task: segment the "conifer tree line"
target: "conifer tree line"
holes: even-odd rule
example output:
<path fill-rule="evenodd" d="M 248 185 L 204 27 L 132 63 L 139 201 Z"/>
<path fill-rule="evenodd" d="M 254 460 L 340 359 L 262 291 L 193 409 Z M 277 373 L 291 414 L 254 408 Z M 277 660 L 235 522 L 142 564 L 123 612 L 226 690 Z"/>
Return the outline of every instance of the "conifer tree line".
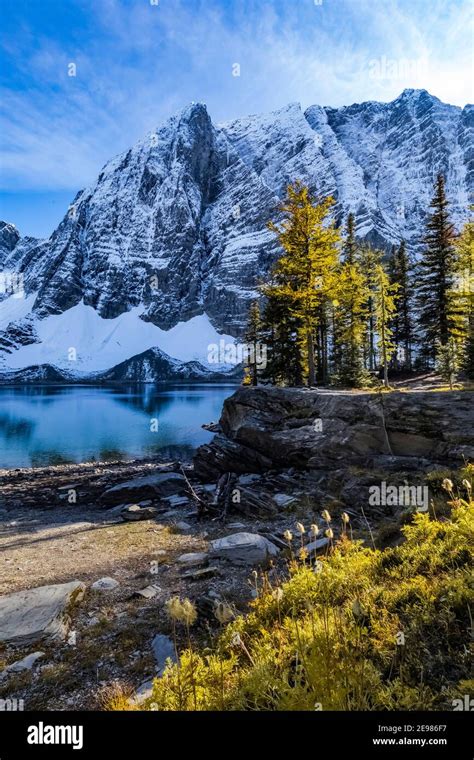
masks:
<path fill-rule="evenodd" d="M 245 338 L 250 343 L 262 342 L 267 346 L 267 363 L 264 369 L 248 365 L 244 382 L 251 384 L 262 382 L 290 386 L 332 385 L 359 388 L 370 384 L 379 376 L 388 388 L 390 375 L 435 370 L 452 385 L 459 374 L 474 380 L 474 222 L 469 221 L 457 236 L 450 221 L 443 175 L 438 175 L 429 212 L 421 259 L 417 262 L 410 258 L 404 240 L 387 254 L 355 238 L 356 218 L 349 214 L 342 229 L 337 227 L 333 218 L 334 198 L 316 198 L 305 185 L 297 182 L 288 187 L 286 197 L 279 208 L 279 221 L 268 224 L 280 243 L 282 254 L 273 267 L 266 282 L 259 286 L 261 299 L 252 303 Z"/>

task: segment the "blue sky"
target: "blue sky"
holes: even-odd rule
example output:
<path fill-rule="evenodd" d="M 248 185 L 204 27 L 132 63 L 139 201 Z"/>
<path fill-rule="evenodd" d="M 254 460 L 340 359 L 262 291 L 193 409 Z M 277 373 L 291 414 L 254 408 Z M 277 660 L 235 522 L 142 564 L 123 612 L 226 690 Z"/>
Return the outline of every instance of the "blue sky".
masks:
<path fill-rule="evenodd" d="M 460 106 L 473 101 L 472 0 L 199 0 L 0 0 L 0 217 L 16 224 L 22 234 L 49 236 L 78 190 L 92 182 L 105 162 L 191 101 L 204 101 L 214 121 L 275 109 L 291 101 L 338 106 L 366 100 L 391 101 L 406 87 L 423 87 L 441 99 Z M 233 76 L 233 64 L 240 63 L 240 77 Z M 76 65 L 76 76 L 68 76 L 68 65 Z"/>

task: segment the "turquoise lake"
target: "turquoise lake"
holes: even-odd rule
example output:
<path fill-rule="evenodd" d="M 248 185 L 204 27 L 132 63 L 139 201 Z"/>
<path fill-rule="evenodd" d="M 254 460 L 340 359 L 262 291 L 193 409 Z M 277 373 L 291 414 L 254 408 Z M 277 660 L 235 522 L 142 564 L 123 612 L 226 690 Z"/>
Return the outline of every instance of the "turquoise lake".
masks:
<path fill-rule="evenodd" d="M 190 457 L 197 446 L 211 440 L 213 434 L 202 429 L 201 424 L 219 420 L 224 400 L 236 390 L 236 385 L 194 384 L 190 385 L 150 385 L 110 387 L 98 386 L 32 386 L 0 388 L 0 468 L 37 467 L 63 463 L 74 463 L 159 456 Z"/>

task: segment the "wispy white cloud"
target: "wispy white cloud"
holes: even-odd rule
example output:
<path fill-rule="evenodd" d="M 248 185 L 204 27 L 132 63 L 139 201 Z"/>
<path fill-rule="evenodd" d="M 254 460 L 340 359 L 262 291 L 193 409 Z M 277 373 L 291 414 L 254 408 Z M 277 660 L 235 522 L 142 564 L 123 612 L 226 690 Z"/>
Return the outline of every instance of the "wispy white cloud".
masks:
<path fill-rule="evenodd" d="M 13 82 L 3 87 L 0 129 L 4 138 L 0 156 L 3 188 L 43 188 L 76 190 L 92 181 L 104 162 L 191 100 L 205 101 L 215 121 L 275 108 L 297 99 L 304 107 L 314 103 L 336 106 L 369 99 L 391 100 L 406 87 L 424 87 L 442 99 L 462 106 L 472 98 L 471 81 L 472 54 L 469 31 L 473 20 L 470 0 L 449 3 L 439 0 L 328 0 L 317 6 L 313 0 L 275 0 L 264 4 L 255 0 L 160 1 L 158 6 L 151 6 L 148 0 L 76 0 L 80 10 L 89 16 L 87 29 L 76 37 L 48 34 L 23 20 L 15 40 L 8 38 L 2 43 L 6 59 L 15 61 Z M 386 60 L 385 76 L 373 78 L 373 61 Z M 67 77 L 67 64 L 73 61 L 77 66 L 77 77 Z M 422 67 L 395 67 L 403 60 L 427 64 Z M 232 63 L 241 63 L 241 77 L 232 77 Z"/>

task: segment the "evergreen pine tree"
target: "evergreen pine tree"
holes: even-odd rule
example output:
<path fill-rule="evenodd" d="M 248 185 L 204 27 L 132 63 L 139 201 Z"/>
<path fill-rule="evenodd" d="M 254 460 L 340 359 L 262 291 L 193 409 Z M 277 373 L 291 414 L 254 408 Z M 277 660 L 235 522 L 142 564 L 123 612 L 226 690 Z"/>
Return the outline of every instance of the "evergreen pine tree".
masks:
<path fill-rule="evenodd" d="M 274 295 L 272 291 L 276 283 L 272 282 L 271 285 L 261 286 L 260 290 L 266 297 L 266 302 L 262 320 L 262 340 L 267 347 L 267 365 L 261 372 L 261 379 L 270 382 L 274 385 L 299 386 L 303 384 L 302 361 L 298 339 L 299 322 L 291 313 L 291 303 L 290 299 Z"/>
<path fill-rule="evenodd" d="M 284 252 L 273 269 L 273 283 L 262 290 L 271 299 L 286 302 L 296 327 L 300 356 L 301 375 L 309 386 L 315 385 L 317 371 L 321 380 L 326 381 L 328 368 L 328 337 L 329 309 L 335 285 L 335 276 L 338 259 L 339 234 L 329 216 L 335 200 L 328 198 L 318 201 L 307 188 L 298 182 L 288 187 L 286 199 L 279 208 L 284 220 L 278 223 L 270 222 L 268 226 L 277 235 Z"/>
<path fill-rule="evenodd" d="M 449 335 L 447 343 L 443 344 L 439 341 L 437 347 L 436 358 L 436 362 L 435 366 L 441 377 L 448 382 L 452 391 L 457 374 L 462 366 L 462 353 L 460 344 L 453 335 Z"/>
<path fill-rule="evenodd" d="M 410 272 L 410 263 L 406 249 L 405 241 L 402 241 L 398 249 L 394 246 L 391 253 L 389 270 L 391 283 L 398 285 L 397 298 L 397 309 L 391 328 L 393 332 L 393 340 L 396 346 L 396 351 L 394 355 L 394 363 L 397 368 L 404 367 L 407 371 L 412 369 L 412 356 L 414 337 L 413 317 L 412 312 L 413 308 Z"/>
<path fill-rule="evenodd" d="M 454 327 L 453 316 L 450 307 L 450 292 L 453 288 L 455 261 L 453 242 L 454 229 L 449 220 L 444 178 L 440 173 L 436 181 L 434 198 L 431 203 L 432 213 L 427 224 L 427 233 L 425 239 L 425 249 L 418 268 L 417 297 L 419 312 L 419 322 L 421 349 L 421 355 L 428 366 L 433 366 L 439 347 L 446 345 Z"/>
<path fill-rule="evenodd" d="M 374 292 L 376 288 L 376 267 L 380 263 L 382 256 L 381 252 L 373 248 L 369 245 L 365 244 L 358 252 L 358 260 L 360 268 L 364 278 L 364 291 L 366 295 L 366 326 L 364 342 L 364 363 L 366 368 L 372 373 L 376 368 L 376 339 L 375 328 L 376 320 Z"/>
<path fill-rule="evenodd" d="M 346 234 L 343 247 L 343 262 L 351 265 L 356 262 L 357 246 L 355 236 L 355 218 L 353 213 L 349 213 L 347 220 Z"/>
<path fill-rule="evenodd" d="M 358 264 L 346 261 L 341 267 L 338 278 L 338 297 L 334 304 L 334 363 L 335 381 L 339 384 L 351 387 L 360 387 L 367 384 L 369 380 L 369 376 L 364 366 L 364 355 L 363 351 L 367 312 L 367 298 L 366 283 Z"/>
<path fill-rule="evenodd" d="M 376 339 L 380 360 L 383 370 L 384 386 L 388 388 L 388 368 L 390 360 L 396 348 L 393 338 L 393 332 L 391 326 L 396 310 L 395 300 L 398 288 L 398 284 L 391 284 L 389 278 L 382 265 L 379 263 L 375 265 L 374 276 L 374 304 Z"/>
<path fill-rule="evenodd" d="M 469 221 L 455 243 L 456 263 L 455 285 L 451 295 L 452 311 L 455 323 L 453 334 L 462 345 L 462 368 L 469 379 L 474 379 L 474 221 Z"/>

